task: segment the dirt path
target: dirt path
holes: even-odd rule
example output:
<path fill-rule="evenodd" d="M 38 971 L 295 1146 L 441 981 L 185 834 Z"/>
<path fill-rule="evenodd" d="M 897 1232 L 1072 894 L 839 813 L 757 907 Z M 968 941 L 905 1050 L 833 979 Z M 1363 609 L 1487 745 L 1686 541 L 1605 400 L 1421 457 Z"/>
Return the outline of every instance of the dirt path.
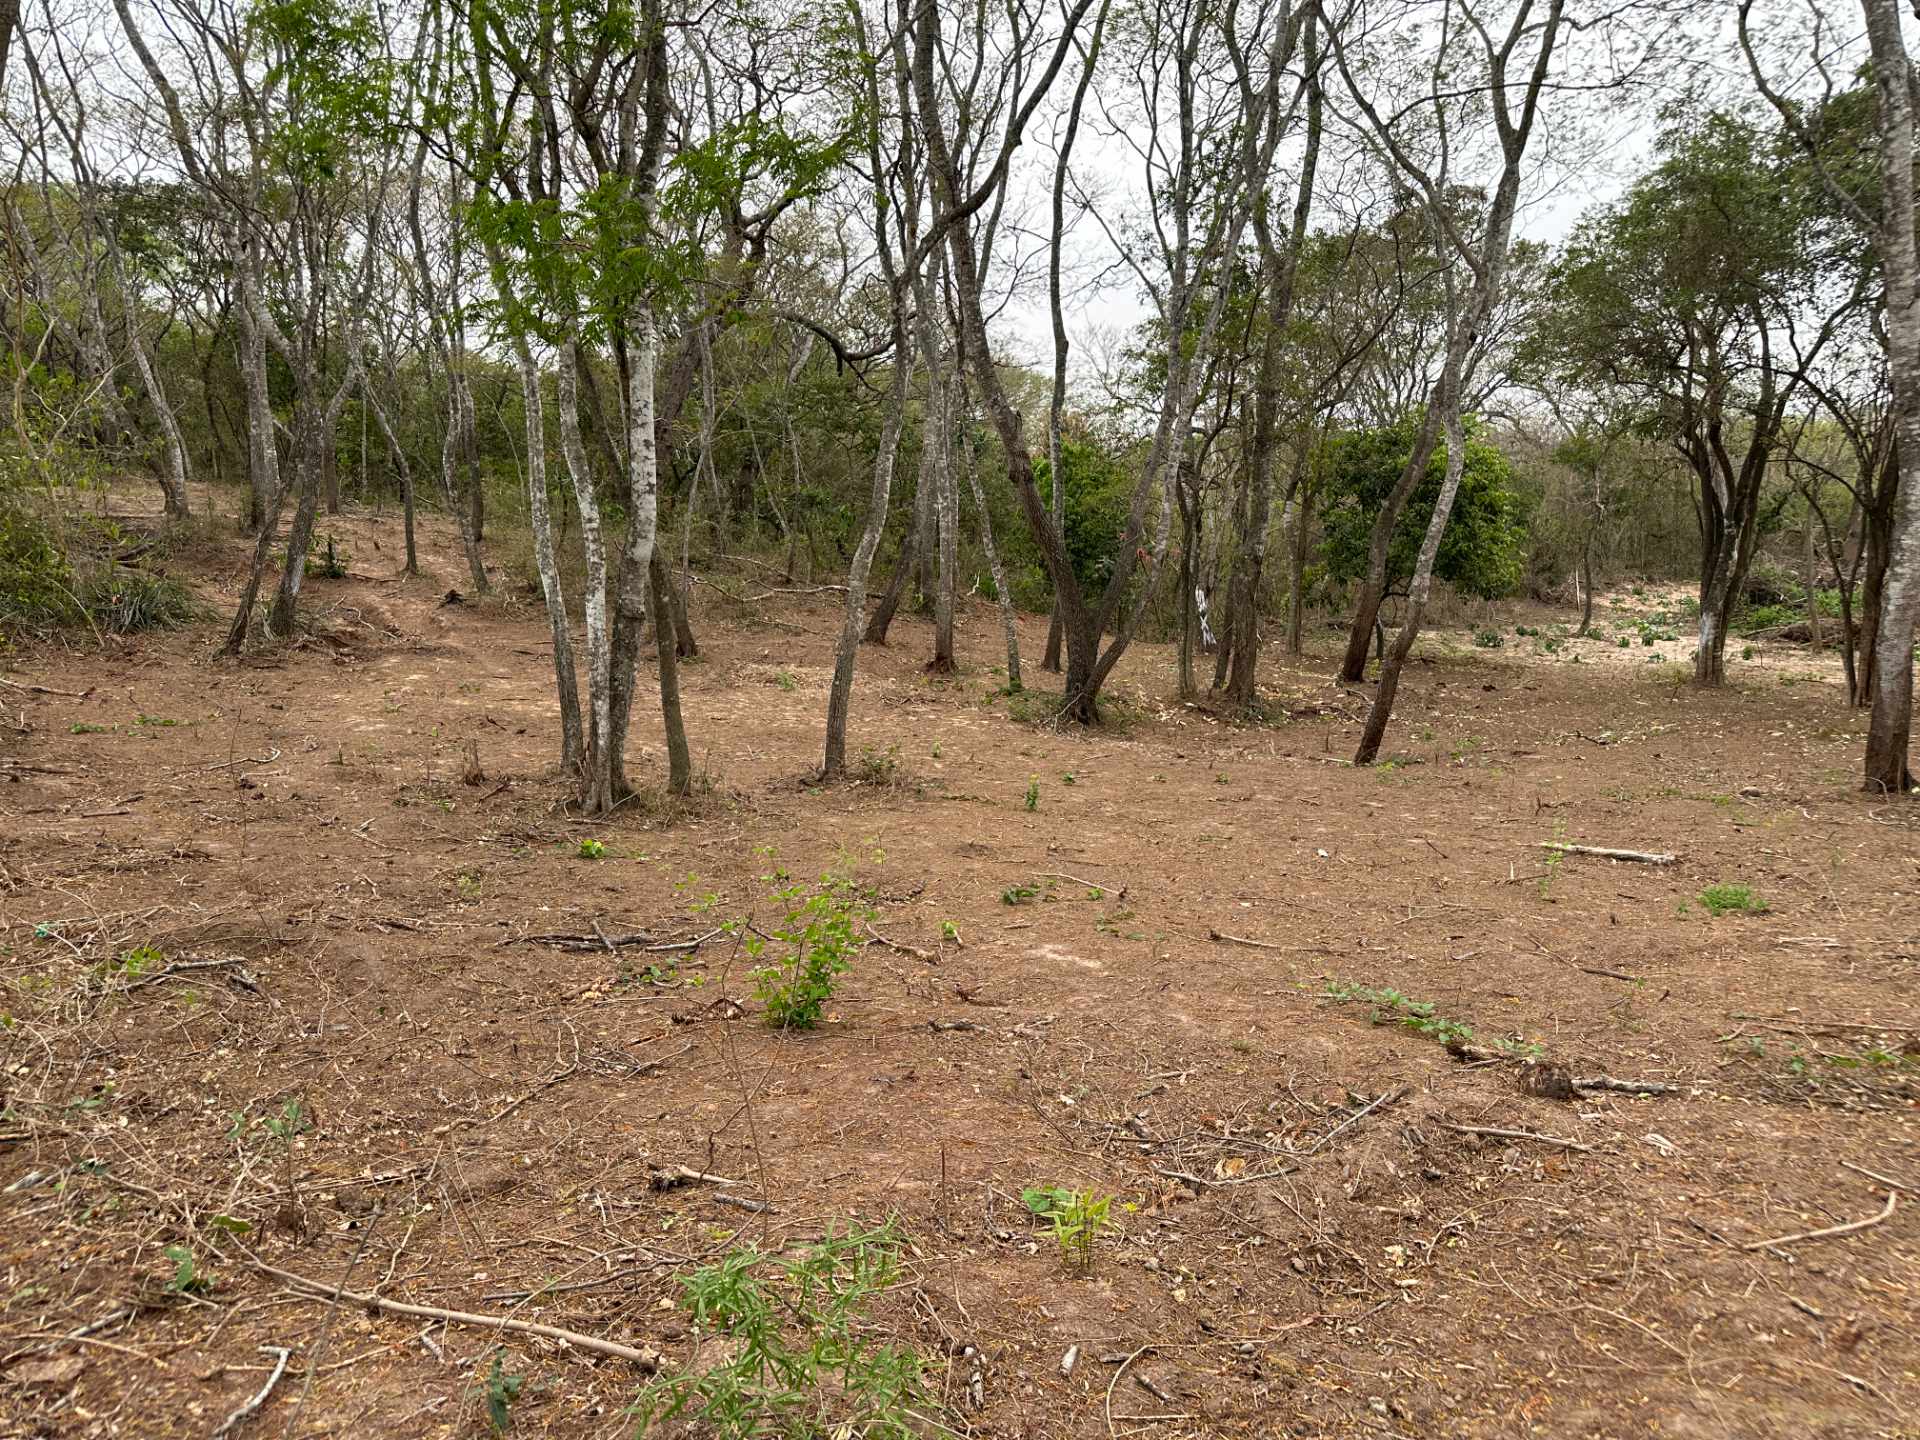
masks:
<path fill-rule="evenodd" d="M 890 651 L 864 653 L 852 729 L 870 784 L 811 789 L 836 616 L 823 598 L 765 614 L 698 592 L 701 658 L 683 670 L 690 737 L 712 788 L 671 825 L 649 804 L 601 828 L 565 813 L 543 621 L 526 606 L 439 604 L 447 582 L 312 581 L 313 629 L 298 646 L 247 665 L 211 664 L 212 628 L 96 654 L 22 653 L 0 674 L 77 696 L 4 690 L 32 733 L 0 732 L 0 1060 L 0 1250 L 7 1278 L 0 1436 L 207 1436 L 294 1352 L 254 1434 L 484 1435 L 482 1384 L 499 1336 L 322 1303 L 250 1267 L 241 1246 L 285 1271 L 414 1303 L 528 1319 L 689 1358 L 677 1277 L 745 1242 L 777 1247 L 894 1214 L 910 1248 L 871 1322 L 926 1355 L 949 1425 L 983 1435 L 1901 1436 L 1920 1412 L 1920 1189 L 1872 1228 L 1768 1251 L 1749 1242 L 1875 1216 L 1894 1182 L 1920 1187 L 1920 932 L 1914 808 L 1852 793 L 1862 723 L 1838 706 L 1828 660 L 1757 665 L 1722 695 L 1698 695 L 1662 667 L 1443 638 L 1407 677 L 1385 767 L 1346 767 L 1365 694 L 1328 683 L 1328 663 L 1267 667 L 1276 724 L 1239 729 L 1172 701 L 1172 655 L 1138 646 L 1117 679 L 1129 723 L 1087 736 L 1017 724 L 996 687 L 997 619 L 982 605 L 964 615 L 960 679 L 923 678 L 924 628 L 902 620 Z M 599 932 L 689 940 L 733 919 L 775 925 L 774 868 L 805 882 L 839 868 L 876 895 L 861 949 L 815 1034 L 768 1031 L 732 939 L 684 952 L 592 949 Z M 619 1436 L 641 1379 L 627 1365 L 519 1335 L 506 1348 L 515 1435 Z M 1115 1223 L 1076 1275 L 1019 1197 L 1036 1184 L 1113 1194 Z M 1678 1086 L 1674 1094 L 1535 1094 L 1554 1067 Z M 1552 840 L 1677 852 L 1673 868 L 1542 857 Z M 1747 886 L 1765 913 L 1707 914 L 1708 886 Z M 649 1172 L 678 1165 L 739 1181 L 652 1189 Z M 374 557 L 370 520 L 336 525 L 355 557 Z M 457 575 L 445 535 L 427 533 L 429 564 Z M 299 1110 L 285 1142 L 260 1122 Z M 486 779 L 461 783 L 470 746 Z"/>

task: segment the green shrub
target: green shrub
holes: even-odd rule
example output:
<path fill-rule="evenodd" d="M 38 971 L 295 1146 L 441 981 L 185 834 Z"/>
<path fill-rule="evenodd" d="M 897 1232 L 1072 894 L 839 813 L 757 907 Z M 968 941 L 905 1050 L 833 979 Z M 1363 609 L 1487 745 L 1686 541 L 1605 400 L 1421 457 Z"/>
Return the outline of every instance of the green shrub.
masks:
<path fill-rule="evenodd" d="M 746 1245 L 681 1278 L 680 1307 L 691 1321 L 695 1350 L 688 1364 L 656 1375 L 641 1391 L 635 1406 L 641 1437 L 682 1417 L 722 1440 L 771 1440 L 780 1437 L 862 1436 L 872 1440 L 916 1440 L 930 1429 L 923 1417 L 930 1406 L 921 1358 L 912 1349 L 869 1339 L 868 1308 L 897 1280 L 901 1242 L 891 1222 L 871 1230 L 829 1234 L 791 1259 Z"/>
<path fill-rule="evenodd" d="M 1490 627 L 1483 627 L 1474 634 L 1474 643 L 1477 647 L 1490 649 L 1502 647 L 1505 639 L 1499 631 Z"/>
<path fill-rule="evenodd" d="M 110 633 L 121 634 L 160 629 L 177 629 L 200 617 L 202 610 L 189 589 L 176 579 L 141 569 L 117 566 L 95 572 L 81 582 L 75 594 L 95 623 Z"/>
<path fill-rule="evenodd" d="M 838 976 L 846 971 L 859 944 L 855 931 L 856 923 L 872 914 L 859 900 L 850 881 L 826 875 L 811 893 L 797 884 L 776 891 L 776 897 L 788 905 L 786 917 L 766 938 L 752 933 L 746 943 L 747 954 L 756 959 L 770 951 L 777 957 L 750 973 L 755 983 L 755 996 L 765 1004 L 768 1025 L 782 1029 L 806 1029 L 816 1026 L 836 989 Z"/>

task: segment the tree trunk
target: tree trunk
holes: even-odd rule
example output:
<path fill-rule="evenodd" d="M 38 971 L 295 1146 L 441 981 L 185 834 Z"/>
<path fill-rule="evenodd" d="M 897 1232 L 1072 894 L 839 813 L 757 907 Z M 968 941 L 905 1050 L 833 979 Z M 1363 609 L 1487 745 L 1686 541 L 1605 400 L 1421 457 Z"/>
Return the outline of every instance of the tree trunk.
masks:
<path fill-rule="evenodd" d="M 1593 528 L 1589 525 L 1584 536 L 1578 574 L 1581 591 L 1582 613 L 1580 624 L 1576 632 L 1576 638 L 1590 635 L 1593 607 L 1592 551 L 1593 543 Z"/>
<path fill-rule="evenodd" d="M 958 418 L 958 391 L 962 382 L 956 366 L 952 372 L 930 364 L 929 399 L 937 391 L 940 396 L 938 407 L 929 406 L 929 424 L 937 423 L 935 472 L 936 486 L 935 506 L 938 560 L 934 600 L 933 655 L 926 668 L 930 673 L 942 675 L 955 673 L 954 633 L 958 564 L 958 498 L 955 472 L 954 435 Z"/>
<path fill-rule="evenodd" d="M 1181 699 L 1191 699 L 1196 692 L 1193 673 L 1195 606 L 1195 570 L 1193 559 L 1196 536 L 1195 501 L 1184 484 L 1176 493 L 1180 508 L 1181 542 L 1178 587 L 1181 609 L 1181 626 L 1178 653 L 1177 688 Z"/>
<path fill-rule="evenodd" d="M 584 753 L 581 713 L 568 613 L 554 551 L 547 479 L 544 404 L 540 375 L 523 332 L 513 335 L 514 354 L 521 381 L 524 415 L 529 516 L 535 557 L 549 622 L 562 734 L 560 765 L 563 773 L 580 774 Z M 563 450 L 567 448 L 563 433 L 569 427 L 564 415 L 570 395 L 563 393 L 558 397 L 562 408 Z M 562 348 L 561 364 L 571 363 L 570 349 Z"/>
<path fill-rule="evenodd" d="M 557 395 L 562 454 L 573 488 L 582 528 L 582 546 L 586 572 L 583 607 L 586 628 L 588 691 L 585 740 L 580 768 L 582 810 L 592 814 L 606 813 L 614 805 L 609 739 L 611 728 L 611 641 L 607 601 L 608 567 L 601 512 L 594 480 L 580 436 L 577 380 L 581 366 L 577 342 L 570 336 L 561 345 L 558 358 Z"/>
<path fill-rule="evenodd" d="M 1380 608 L 1384 602 L 1387 585 L 1387 566 L 1392 536 L 1409 498 L 1423 477 L 1439 439 L 1440 422 L 1436 407 L 1430 405 L 1406 466 L 1386 500 L 1370 532 L 1367 569 L 1356 594 L 1355 611 L 1339 676 L 1350 683 L 1364 678 L 1369 649 L 1373 646 Z"/>
<path fill-rule="evenodd" d="M 1817 554 L 1811 503 L 1804 527 L 1803 569 L 1806 609 L 1809 628 L 1810 648 L 1816 653 L 1824 648 L 1817 582 Z"/>
<path fill-rule="evenodd" d="M 863 643 L 886 646 L 888 632 L 904 594 L 908 578 L 914 569 L 917 528 L 911 524 L 904 529 L 895 566 L 881 599 L 867 623 L 863 637 Z"/>
<path fill-rule="evenodd" d="M 471 512 L 459 497 L 458 474 L 472 424 L 473 405 L 469 386 L 463 372 L 461 359 L 457 355 L 448 362 L 447 426 L 443 439 L 440 473 L 442 493 L 450 516 L 458 526 L 473 588 L 476 593 L 485 594 L 489 588 L 479 533 L 473 525 Z"/>
<path fill-rule="evenodd" d="M 258 299 L 249 256 L 241 259 L 240 347 L 247 400 L 250 518 L 254 524 L 255 543 L 235 616 L 221 654 L 239 654 L 251 629 L 253 614 L 272 551 L 287 487 L 280 482 L 277 442 L 268 388 L 265 333 L 253 308 Z"/>
<path fill-rule="evenodd" d="M 1403 668 L 1419 632 L 1430 593 L 1433 569 L 1441 541 L 1448 523 L 1464 469 L 1465 442 L 1456 394 L 1447 396 L 1444 422 L 1447 449 L 1445 477 L 1416 562 L 1406 613 L 1392 647 L 1383 655 L 1379 681 L 1354 760 L 1355 765 L 1370 765 L 1376 760 L 1392 710 Z"/>
<path fill-rule="evenodd" d="M 1006 649 L 1007 691 L 1010 695 L 1023 691 L 1015 606 L 995 543 L 987 498 L 970 441 L 963 436 L 958 446 L 959 462 L 966 475 L 979 517 L 981 538 L 995 590 Z"/>
<path fill-rule="evenodd" d="M 847 726 L 872 562 L 885 528 L 912 370 L 911 341 L 905 313 L 908 302 L 904 281 L 896 278 L 893 331 L 894 357 L 887 406 L 873 466 L 866 523 L 849 567 L 846 609 L 837 643 L 829 698 L 821 779 L 829 782 L 844 776 Z M 886 601 L 888 620 L 908 572 L 913 531 L 908 530 Z M 866 629 L 866 640 L 884 645 L 885 624 L 878 612 L 873 619 L 881 630 L 877 640 L 870 625 Z"/>
<path fill-rule="evenodd" d="M 631 718 L 639 648 L 646 621 L 648 585 L 656 537 L 658 482 L 654 387 L 658 356 L 658 337 L 651 305 L 642 299 L 630 307 L 627 330 L 628 382 L 628 530 L 622 553 L 612 637 L 611 709 L 608 750 L 614 804 L 632 792 L 625 770 L 625 746 Z"/>
<path fill-rule="evenodd" d="M 692 785 L 690 751 L 685 729 L 679 685 L 677 647 L 662 636 L 656 640 L 657 669 L 664 734 L 668 756 L 667 794 L 677 797 L 690 795 Z M 656 613 L 673 614 L 672 585 L 660 547 L 656 544 L 650 556 L 649 571 L 652 600 Z"/>
<path fill-rule="evenodd" d="M 1313 493 L 1310 485 L 1302 483 L 1297 498 L 1292 536 L 1289 579 L 1290 591 L 1286 648 L 1290 656 L 1298 657 L 1304 654 L 1304 577 L 1308 556 L 1310 529 L 1310 512 Z"/>

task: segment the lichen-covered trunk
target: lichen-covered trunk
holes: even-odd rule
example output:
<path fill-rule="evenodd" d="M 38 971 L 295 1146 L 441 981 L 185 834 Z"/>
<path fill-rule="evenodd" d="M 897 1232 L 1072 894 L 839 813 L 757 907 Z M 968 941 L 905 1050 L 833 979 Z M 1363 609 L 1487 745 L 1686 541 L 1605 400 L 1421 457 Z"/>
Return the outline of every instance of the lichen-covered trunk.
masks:
<path fill-rule="evenodd" d="M 1893 0 L 1863 0 L 1878 104 L 1883 197 L 1878 250 L 1886 273 L 1886 343 L 1898 445 L 1900 474 L 1873 660 L 1873 693 L 1864 767 L 1864 789 L 1876 794 L 1902 793 L 1914 787 L 1909 763 L 1916 619 L 1920 619 L 1920 254 L 1916 253 L 1914 168 L 1916 153 L 1912 68 L 1903 33 L 1901 7 Z"/>
<path fill-rule="evenodd" d="M 233 622 L 221 653 L 237 655 L 248 637 L 264 576 L 270 561 L 286 491 L 280 480 L 277 443 L 268 385 L 265 330 L 255 312 L 259 291 L 249 261 L 244 256 L 239 267 L 239 351 L 246 393 L 249 464 L 250 517 L 255 525 L 254 547 Z"/>
<path fill-rule="evenodd" d="M 632 713 L 639 650 L 646 620 L 650 570 L 655 547 L 658 509 L 658 473 L 654 391 L 658 358 L 658 334 L 650 302 L 641 299 L 628 311 L 627 348 L 629 375 L 627 400 L 628 524 L 618 577 L 612 636 L 610 723 L 608 733 L 608 756 L 614 805 L 632 791 L 625 769 L 625 753 Z"/>
<path fill-rule="evenodd" d="M 560 347 L 557 375 L 557 405 L 563 459 L 572 484 L 580 519 L 586 575 L 583 608 L 586 628 L 588 701 L 581 773 L 581 806 L 590 813 L 601 813 L 614 804 L 608 743 L 611 726 L 611 644 L 607 600 L 607 556 L 598 497 L 580 433 L 577 382 L 579 359 L 577 342 L 570 337 Z"/>
<path fill-rule="evenodd" d="M 534 553 L 549 622 L 562 734 L 560 765 L 563 771 L 577 773 L 583 758 L 582 723 L 567 607 L 555 555 L 548 491 L 544 407 L 541 377 L 523 333 L 514 335 L 514 354 L 521 384 L 525 420 L 526 478 Z"/>
<path fill-rule="evenodd" d="M 312 396 L 312 377 L 296 377 L 296 390 L 307 392 L 296 397 L 293 426 L 295 470 L 298 492 L 294 516 L 288 530 L 285 562 L 268 620 L 268 631 L 279 638 L 292 634 L 297 613 L 298 599 L 305 572 L 305 556 L 310 546 L 320 497 L 320 444 L 332 442 L 330 433 L 323 436 L 323 419 Z"/>

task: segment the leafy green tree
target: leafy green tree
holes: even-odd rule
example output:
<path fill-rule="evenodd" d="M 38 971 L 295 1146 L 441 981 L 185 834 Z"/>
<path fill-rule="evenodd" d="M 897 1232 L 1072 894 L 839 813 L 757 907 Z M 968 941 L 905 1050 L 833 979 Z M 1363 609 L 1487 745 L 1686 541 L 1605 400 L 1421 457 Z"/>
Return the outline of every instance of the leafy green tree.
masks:
<path fill-rule="evenodd" d="M 1435 561 L 1434 574 L 1465 593 L 1486 599 L 1511 593 L 1522 580 L 1530 503 L 1514 485 L 1506 456 L 1470 426 L 1460 488 Z M 1417 438 L 1418 419 L 1411 415 L 1393 425 L 1345 433 L 1329 441 L 1324 467 L 1324 558 L 1329 578 L 1350 582 L 1362 579 L 1367 571 L 1369 538 L 1376 518 L 1409 461 Z M 1387 594 L 1404 593 L 1443 483 L 1446 457 L 1444 447 L 1436 447 L 1394 530 L 1388 551 Z"/>

